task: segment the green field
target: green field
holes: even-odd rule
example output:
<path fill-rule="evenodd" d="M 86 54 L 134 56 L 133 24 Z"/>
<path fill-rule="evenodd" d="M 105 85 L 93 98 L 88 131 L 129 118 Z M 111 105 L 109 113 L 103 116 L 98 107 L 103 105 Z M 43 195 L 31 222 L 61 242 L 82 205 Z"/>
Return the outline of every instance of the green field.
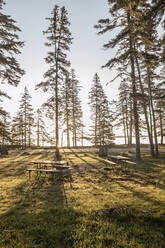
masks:
<path fill-rule="evenodd" d="M 165 156 L 161 155 L 159 159 L 152 160 L 149 155 L 143 153 L 143 161 L 135 166 L 131 166 L 123 167 L 119 165 L 111 167 L 100 161 L 96 154 L 70 153 L 63 155 L 63 159 L 69 161 L 73 169 L 68 177 L 60 178 L 58 177 L 53 181 L 49 175 L 42 175 L 39 180 L 34 173 L 30 181 L 26 169 L 31 167 L 30 162 L 36 160 L 53 160 L 55 154 L 32 150 L 29 154 L 17 151 L 10 153 L 8 156 L 0 158 L 0 248 L 65 248 L 69 247 L 78 248 L 103 248 L 107 247 L 118 248 L 165 248 Z M 109 213 L 99 210 L 105 210 L 112 209 Z"/>

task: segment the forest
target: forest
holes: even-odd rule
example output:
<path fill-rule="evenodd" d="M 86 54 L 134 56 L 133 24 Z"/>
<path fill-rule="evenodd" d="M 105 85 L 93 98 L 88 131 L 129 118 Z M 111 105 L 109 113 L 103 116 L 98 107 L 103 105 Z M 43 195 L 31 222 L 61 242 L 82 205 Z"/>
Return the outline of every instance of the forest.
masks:
<path fill-rule="evenodd" d="M 5 99 L 10 99 L 11 105 L 13 100 L 5 89 L 6 85 L 12 87 L 15 93 L 20 86 L 22 78 L 26 73 L 18 58 L 22 56 L 22 49 L 27 43 L 20 38 L 21 30 L 18 23 L 9 13 L 5 13 L 4 8 L 8 1 L 0 0 L 0 77 L 2 86 L 0 92 L 0 234 L 0 248 L 25 248 L 63 248 L 67 247 L 80 248 L 102 248 L 106 247 L 119 248 L 165 248 L 165 121 L 165 0 L 106 0 L 106 6 L 108 14 L 95 21 L 92 31 L 96 32 L 95 40 L 101 36 L 105 41 L 100 47 L 103 53 L 108 55 L 108 60 L 103 64 L 97 63 L 103 71 L 107 70 L 115 76 L 107 84 L 110 90 L 119 82 L 117 98 L 109 99 L 110 94 L 97 71 L 91 77 L 90 89 L 86 98 L 90 113 L 90 125 L 84 118 L 83 101 L 80 94 L 84 86 L 78 79 L 76 69 L 72 67 L 70 55 L 74 41 L 74 37 L 71 32 L 70 14 L 65 6 L 55 4 L 49 16 L 44 18 L 48 26 L 43 32 L 44 45 L 48 53 L 44 60 L 47 70 L 42 72 L 43 80 L 35 84 L 35 92 L 41 92 L 46 96 L 48 100 L 34 108 L 32 102 L 31 88 L 25 86 L 18 100 L 20 106 L 13 112 L 8 112 L 5 108 Z M 123 143 L 119 145 L 116 141 L 117 137 L 123 138 Z"/>

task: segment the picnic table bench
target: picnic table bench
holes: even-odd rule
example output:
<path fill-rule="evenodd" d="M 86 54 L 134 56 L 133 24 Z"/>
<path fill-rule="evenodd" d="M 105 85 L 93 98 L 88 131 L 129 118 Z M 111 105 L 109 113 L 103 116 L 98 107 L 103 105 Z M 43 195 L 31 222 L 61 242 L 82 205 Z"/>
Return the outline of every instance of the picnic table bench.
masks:
<path fill-rule="evenodd" d="M 116 163 L 112 161 L 105 159 L 103 160 L 106 164 L 114 166 L 115 164 L 116 166 Z"/>
<path fill-rule="evenodd" d="M 42 173 L 51 174 L 54 176 L 54 174 L 62 174 L 60 175 L 65 174 L 69 172 L 69 169 L 60 170 L 54 169 L 41 169 L 31 168 L 26 170 L 29 172 L 29 180 L 31 177 L 31 172 L 37 172 L 37 177 L 39 173 L 41 176 Z"/>
<path fill-rule="evenodd" d="M 136 163 L 132 161 L 128 160 L 124 160 L 126 161 L 122 161 L 125 162 L 126 164 L 135 165 L 136 165 Z"/>

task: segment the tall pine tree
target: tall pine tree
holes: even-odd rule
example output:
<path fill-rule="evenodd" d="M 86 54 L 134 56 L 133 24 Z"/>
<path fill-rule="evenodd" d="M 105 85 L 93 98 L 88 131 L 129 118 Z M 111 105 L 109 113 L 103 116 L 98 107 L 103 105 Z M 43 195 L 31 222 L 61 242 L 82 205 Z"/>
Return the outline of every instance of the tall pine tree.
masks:
<path fill-rule="evenodd" d="M 79 141 L 80 140 L 83 124 L 82 118 L 83 116 L 81 105 L 81 102 L 79 97 L 79 93 L 80 89 L 79 82 L 76 78 L 75 71 L 76 70 L 72 69 L 70 74 L 71 74 L 71 110 L 71 126 L 72 134 L 73 146 L 76 147 L 77 145 L 77 141 Z"/>
<path fill-rule="evenodd" d="M 19 54 L 20 54 L 20 48 L 22 48 L 24 44 L 24 43 L 19 40 L 19 37 L 17 33 L 21 31 L 17 26 L 15 20 L 12 19 L 11 16 L 7 15 L 3 13 L 3 7 L 5 3 L 5 1 L 1 0 L 0 3 L 0 77 L 1 83 L 8 83 L 8 84 L 13 86 L 17 86 L 20 81 L 21 76 L 24 74 L 24 70 L 22 70 L 16 58 L 14 57 Z M 0 106 L 0 115 L 2 119 L 6 118 L 7 113 Z M 6 93 L 1 90 L 0 91 L 0 100 L 2 101 L 3 96 L 4 97 L 9 97 Z M 0 133 L 3 132 L 4 134 L 4 124 L 3 126 L 1 122 L 0 125 Z"/>
<path fill-rule="evenodd" d="M 19 111 L 21 116 L 22 116 L 23 126 L 23 147 L 31 146 L 31 141 L 32 129 L 33 121 L 34 123 L 33 116 L 33 110 L 30 100 L 31 102 L 31 97 L 27 88 L 28 87 L 25 87 L 24 92 L 21 98 L 20 103 Z"/>
<path fill-rule="evenodd" d="M 92 131 L 91 135 L 92 139 L 92 143 L 96 146 L 97 145 L 109 145 L 112 141 L 114 138 L 112 127 L 112 117 L 110 113 L 109 104 L 109 103 L 105 94 L 102 86 L 100 82 L 100 79 L 97 73 L 96 73 L 93 80 L 93 84 L 89 93 L 89 103 L 91 110 L 91 119 L 93 124 L 92 127 Z"/>
<path fill-rule="evenodd" d="M 59 110 L 60 92 L 60 88 L 61 82 L 63 78 L 63 74 L 66 72 L 66 68 L 71 64 L 67 59 L 67 53 L 70 49 L 70 46 L 72 42 L 72 38 L 69 29 L 68 13 L 65 7 L 60 8 L 56 5 L 53 10 L 50 18 L 47 18 L 50 24 L 48 28 L 44 33 L 47 37 L 47 41 L 45 44 L 50 50 L 45 60 L 50 66 L 48 70 L 44 75 L 46 81 L 40 83 L 36 86 L 42 88 L 47 91 L 48 89 L 53 96 L 55 101 L 55 107 L 54 111 L 55 115 L 55 120 L 56 150 L 56 157 L 57 161 L 60 157 L 59 150 Z"/>

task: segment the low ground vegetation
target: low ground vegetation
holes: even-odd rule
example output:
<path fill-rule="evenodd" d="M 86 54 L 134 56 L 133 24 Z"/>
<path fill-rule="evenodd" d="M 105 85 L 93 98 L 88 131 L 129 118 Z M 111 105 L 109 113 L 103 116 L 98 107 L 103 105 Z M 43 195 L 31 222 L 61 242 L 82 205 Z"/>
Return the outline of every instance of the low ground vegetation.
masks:
<path fill-rule="evenodd" d="M 12 151 L 6 156 L 0 158 L 0 234 L 1 232 L 0 245 L 1 248 L 9 248 L 13 247 L 20 248 L 62 248 L 66 247 L 81 248 L 90 248 L 94 247 L 101 248 L 106 247 L 119 248 L 165 248 L 165 157 L 163 153 L 159 159 L 152 159 L 148 154 L 144 153 L 142 162 L 138 163 L 134 166 L 125 166 L 117 165 L 112 167 L 104 163 L 104 159 L 100 159 L 96 153 L 76 153 L 62 152 L 63 159 L 66 159 L 70 164 L 72 168 L 70 175 L 64 178 L 55 178 L 54 182 L 48 175 L 42 175 L 38 181 L 34 173 L 30 181 L 26 170 L 30 165 L 30 161 L 41 160 L 53 160 L 55 155 L 51 152 L 42 152 L 31 150 L 30 154 L 26 152 Z M 134 157 L 133 152 L 127 155 Z"/>

